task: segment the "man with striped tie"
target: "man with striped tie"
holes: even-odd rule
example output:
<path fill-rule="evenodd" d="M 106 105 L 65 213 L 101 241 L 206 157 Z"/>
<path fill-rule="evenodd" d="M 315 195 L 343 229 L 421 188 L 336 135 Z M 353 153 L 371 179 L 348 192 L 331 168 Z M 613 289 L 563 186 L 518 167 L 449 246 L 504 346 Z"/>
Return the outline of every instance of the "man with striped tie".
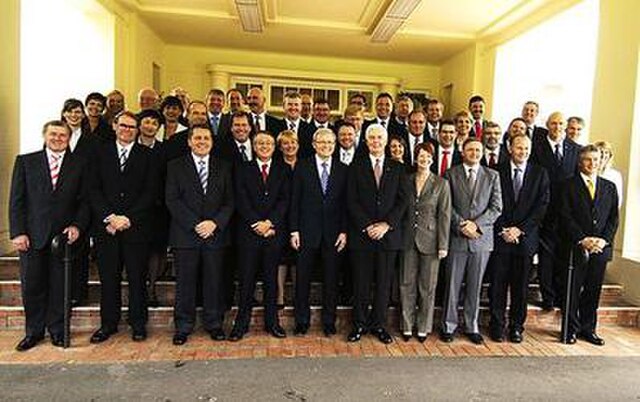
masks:
<path fill-rule="evenodd" d="M 63 303 L 64 273 L 62 257 L 51 252 L 51 240 L 59 234 L 66 233 L 69 244 L 74 244 L 78 237 L 85 232 L 89 223 L 89 210 L 86 198 L 86 160 L 83 156 L 67 152 L 71 133 L 70 128 L 65 122 L 55 120 L 45 124 L 43 130 L 45 145 L 43 150 L 17 157 L 14 166 L 10 197 L 10 236 L 12 244 L 19 251 L 26 337 L 15 347 L 19 352 L 33 348 L 44 337 L 45 329 L 49 331 L 53 346 L 63 346 L 63 327 L 64 307 Z"/>
<path fill-rule="evenodd" d="M 202 324 L 213 340 L 222 341 L 226 337 L 222 327 L 224 315 L 223 290 L 223 261 L 224 251 L 230 244 L 228 224 L 233 213 L 234 205 L 234 194 L 230 163 L 210 155 L 213 144 L 213 136 L 208 126 L 198 125 L 191 128 L 188 140 L 190 154 L 170 162 L 168 166 L 166 193 L 166 202 L 172 217 L 171 222 L 169 243 L 174 253 L 177 272 L 177 286 L 175 306 L 175 334 L 173 340 L 174 345 L 183 345 L 194 328 L 196 320 L 196 294 L 199 268 L 202 273 L 203 317 Z"/>
<path fill-rule="evenodd" d="M 101 283 L 101 327 L 91 337 L 91 343 L 102 343 L 118 330 L 121 313 L 121 273 L 124 265 L 127 273 L 129 302 L 128 321 L 132 329 L 132 340 L 137 341 L 144 341 L 147 335 L 145 327 L 147 318 L 146 291 L 145 282 L 150 238 L 153 227 L 153 214 L 159 183 L 156 166 L 157 160 L 150 149 L 135 141 L 138 129 L 136 115 L 129 111 L 122 111 L 114 120 L 113 124 L 116 135 L 116 141 L 105 143 L 95 153 L 92 163 L 92 173 L 90 189 L 90 198 L 93 217 L 93 229 L 96 242 L 97 260 Z"/>

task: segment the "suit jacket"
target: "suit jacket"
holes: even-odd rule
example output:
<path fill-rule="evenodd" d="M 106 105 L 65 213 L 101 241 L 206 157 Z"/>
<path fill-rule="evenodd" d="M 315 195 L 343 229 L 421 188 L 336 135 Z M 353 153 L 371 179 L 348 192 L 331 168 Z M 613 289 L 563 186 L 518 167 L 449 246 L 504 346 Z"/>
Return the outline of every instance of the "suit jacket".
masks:
<path fill-rule="evenodd" d="M 168 139 L 164 141 L 164 156 L 167 163 L 172 160 L 188 154 L 190 153 L 190 149 L 188 145 L 188 137 L 189 129 L 187 129 L 177 132 L 172 136 Z M 215 149 L 215 142 L 214 147 Z"/>
<path fill-rule="evenodd" d="M 223 248 L 230 244 L 228 225 L 234 210 L 234 191 L 230 163 L 210 156 L 209 163 L 209 170 L 206 194 L 204 193 L 193 158 L 190 154 L 181 158 L 171 161 L 168 166 L 166 190 L 166 204 L 171 214 L 170 238 L 169 243 L 172 247 L 181 248 L 194 248 L 203 247 L 213 249 Z M 213 220 L 218 226 L 213 236 L 207 239 L 202 239 L 194 230 L 195 226 L 205 220 Z"/>
<path fill-rule="evenodd" d="M 618 198 L 615 184 L 601 177 L 597 177 L 595 193 L 595 199 L 591 199 L 588 188 L 579 174 L 563 182 L 561 198 L 561 225 L 564 238 L 572 245 L 577 247 L 577 243 L 585 237 L 593 236 L 605 239 L 608 245 L 603 249 L 604 258 L 612 259 L 612 244 L 619 224 L 618 203 Z M 574 257 L 582 256 L 582 252 L 574 252 Z"/>
<path fill-rule="evenodd" d="M 115 136 L 112 131 L 100 133 L 99 131 L 100 127 L 99 125 L 94 133 L 91 132 L 88 124 L 82 126 L 82 133 L 73 151 L 74 154 L 79 154 L 90 163 L 92 162 L 94 154 L 98 148 L 108 140 L 100 135 L 108 136 L 111 132 L 113 141 L 115 141 Z M 67 151 L 71 151 L 70 146 Z M 108 125 L 106 129 L 109 129 Z"/>
<path fill-rule="evenodd" d="M 127 216 L 131 222 L 131 227 L 121 233 L 122 239 L 127 242 L 147 242 L 151 236 L 154 207 L 157 201 L 160 176 L 160 170 L 157 165 L 157 161 L 151 150 L 140 144 L 134 143 L 129 154 L 124 170 L 120 172 L 120 162 L 116 142 L 106 143 L 97 150 L 92 168 L 92 175 L 90 189 L 90 196 L 94 227 L 94 233 L 98 236 L 110 236 L 106 231 L 106 226 L 102 221 L 111 214 Z"/>
<path fill-rule="evenodd" d="M 504 165 L 509 163 L 510 159 L 508 152 L 506 152 L 504 148 L 501 147 L 499 151 L 498 157 L 495 166 L 489 166 L 489 161 L 486 154 L 482 157 L 480 162 L 482 166 L 490 167 L 495 170 L 499 170 L 500 166 Z"/>
<path fill-rule="evenodd" d="M 234 172 L 236 168 L 244 162 L 240 151 L 233 137 L 230 136 L 228 137 L 221 138 L 217 144 L 214 144 L 214 150 L 213 152 L 215 156 L 228 162 L 231 163 Z M 251 148 L 251 141 L 249 141 L 247 146 Z M 251 157 L 255 157 L 253 150 Z"/>
<path fill-rule="evenodd" d="M 403 159 L 406 166 L 411 167 L 413 166 L 411 162 L 412 162 L 411 155 L 411 146 L 410 141 L 413 142 L 414 140 L 414 136 L 407 132 L 403 138 L 407 145 L 404 154 Z M 421 143 L 427 142 L 431 141 L 429 136 L 427 132 L 424 132 L 421 136 Z M 387 149 L 389 149 L 389 145 L 387 145 Z"/>
<path fill-rule="evenodd" d="M 431 165 L 430 170 L 437 175 L 439 175 L 440 163 L 438 159 L 439 149 L 439 145 L 437 141 L 433 141 L 431 142 L 434 147 L 434 155 L 433 162 Z M 454 145 L 453 150 L 451 168 L 462 163 L 463 160 L 461 152 Z"/>
<path fill-rule="evenodd" d="M 385 250 L 389 251 L 402 249 L 402 241 L 401 224 L 408 202 L 408 180 L 403 165 L 386 157 L 383 165 L 379 189 L 376 185 L 373 169 L 369 155 L 355 158 L 349 168 L 347 192 L 347 203 L 349 218 L 349 238 L 350 249 L 376 251 Z M 380 241 L 375 241 L 369 238 L 364 229 L 375 222 L 386 222 L 392 227 Z"/>
<path fill-rule="evenodd" d="M 232 113 L 228 112 L 221 115 L 220 120 L 218 124 L 218 131 L 215 139 L 218 139 L 231 136 L 231 127 Z"/>
<path fill-rule="evenodd" d="M 347 166 L 341 163 L 337 157 L 332 157 L 327 192 L 323 194 L 315 156 L 299 161 L 293 175 L 292 196 L 289 216 L 291 232 L 300 231 L 301 247 L 319 248 L 323 238 L 329 243 L 334 244 L 339 234 L 347 232 L 346 203 Z"/>
<path fill-rule="evenodd" d="M 450 247 L 451 251 L 466 252 L 493 251 L 494 242 L 493 225 L 502 212 L 502 199 L 499 175 L 497 171 L 482 166 L 478 168 L 475 187 L 473 191 L 468 187 L 465 169 L 465 165 L 457 165 L 450 168 L 445 174 L 451 188 L 452 198 L 451 243 Z M 460 232 L 460 223 L 464 220 L 470 220 L 476 223 L 481 234 L 480 238 L 473 240 L 469 239 Z"/>
<path fill-rule="evenodd" d="M 448 250 L 451 222 L 451 197 L 449 185 L 443 178 L 431 173 L 427 179 L 419 195 L 415 181 L 416 174 L 412 174 L 409 178 L 410 198 L 404 220 L 403 230 L 404 242 L 404 250 L 410 250 L 415 245 L 421 254 L 436 254 L 438 250 Z"/>
<path fill-rule="evenodd" d="M 539 239 L 539 230 L 546 212 L 550 199 L 550 184 L 548 175 L 545 169 L 538 165 L 528 162 L 523 176 L 522 185 L 517 203 L 514 194 L 511 164 L 507 162 L 498 168 L 502 191 L 503 208 L 502 213 L 494 225 L 496 236 L 496 252 L 510 252 L 515 254 L 532 256 L 538 251 Z M 503 228 L 516 226 L 525 233 L 520 237 L 520 243 L 515 245 L 506 243 L 499 234 Z"/>
<path fill-rule="evenodd" d="M 236 209 L 238 218 L 235 230 L 238 245 L 242 247 L 258 248 L 265 242 L 263 238 L 259 236 L 250 228 L 254 222 L 269 219 L 275 227 L 275 241 L 284 245 L 290 236 L 287 227 L 287 214 L 290 198 L 290 168 L 276 158 L 272 158 L 271 166 L 267 182 L 263 182 L 261 171 L 256 161 L 244 162 L 237 168 L 235 180 Z"/>
<path fill-rule="evenodd" d="M 89 209 L 87 197 L 87 163 L 85 158 L 79 155 L 66 152 L 61 165 L 55 190 L 52 186 L 48 159 L 45 149 L 32 153 L 18 156 L 15 161 L 11 185 L 9 216 L 10 220 L 10 238 L 14 238 L 19 235 L 27 235 L 30 239 L 31 247 L 35 249 L 42 249 L 49 246 L 51 239 L 69 225 L 75 225 L 83 235 L 89 224 Z"/>
<path fill-rule="evenodd" d="M 313 136 L 318 128 L 313 123 L 309 123 L 301 122 L 298 132 L 298 139 L 299 143 L 298 158 L 307 158 L 311 157 L 315 154 L 315 150 L 313 147 Z"/>

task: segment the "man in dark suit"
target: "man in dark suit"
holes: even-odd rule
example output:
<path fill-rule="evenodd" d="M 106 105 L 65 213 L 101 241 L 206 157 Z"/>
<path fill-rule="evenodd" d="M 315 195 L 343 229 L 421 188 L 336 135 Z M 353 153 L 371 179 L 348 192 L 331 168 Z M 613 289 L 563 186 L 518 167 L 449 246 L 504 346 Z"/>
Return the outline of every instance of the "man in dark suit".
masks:
<path fill-rule="evenodd" d="M 543 138 L 548 135 L 548 130 L 541 126 L 536 125 L 536 120 L 538 116 L 539 112 L 539 106 L 537 102 L 533 101 L 527 101 L 523 106 L 521 114 L 522 118 L 526 124 L 526 134 L 529 138 L 533 140 L 538 137 Z"/>
<path fill-rule="evenodd" d="M 251 144 L 251 137 L 252 127 L 250 121 L 250 115 L 246 112 L 241 111 L 236 113 L 232 116 L 231 135 L 225 138 L 221 138 L 218 144 L 214 144 L 215 155 L 231 163 L 234 168 L 244 162 L 251 161 L 255 159 Z"/>
<path fill-rule="evenodd" d="M 604 345 L 604 340 L 596 334 L 598 304 L 607 263 L 612 259 L 613 253 L 612 245 L 619 222 L 617 193 L 615 184 L 597 175 L 601 160 L 601 154 L 598 148 L 593 145 L 587 145 L 579 151 L 579 174 L 565 181 L 562 190 L 560 221 L 567 247 L 572 248 L 575 267 L 575 272 L 570 309 L 569 343 L 575 343 L 577 335 L 589 343 L 599 346 Z"/>
<path fill-rule="evenodd" d="M 355 136 L 356 130 L 353 124 L 344 122 L 337 129 L 337 144 L 334 153 L 340 162 L 348 166 L 351 164 L 357 153 L 355 142 Z"/>
<path fill-rule="evenodd" d="M 500 138 L 502 135 L 500 126 L 496 123 L 491 121 L 487 121 L 483 132 L 484 154 L 481 163 L 484 166 L 497 170 L 499 166 L 509 162 L 509 153 L 503 151 L 500 146 Z"/>
<path fill-rule="evenodd" d="M 392 342 L 392 338 L 385 329 L 392 271 L 398 252 L 403 247 L 401 229 L 401 221 L 408 204 L 408 183 L 404 168 L 401 164 L 386 157 L 384 152 L 387 141 L 387 130 L 380 125 L 374 124 L 369 126 L 365 135 L 369 152 L 367 156 L 354 160 L 349 169 L 347 193 L 347 206 L 349 214 L 349 238 L 353 269 L 354 295 L 353 329 L 347 338 L 349 342 L 359 341 L 368 330 L 382 342 L 387 344 Z M 371 278 L 375 278 L 376 286 L 371 313 L 367 315 Z"/>
<path fill-rule="evenodd" d="M 578 116 L 572 116 L 567 119 L 567 126 L 565 131 L 568 138 L 577 143 L 579 142 L 581 135 L 582 131 L 585 127 L 585 123 L 584 119 Z"/>
<path fill-rule="evenodd" d="M 540 289 L 542 296 L 542 308 L 546 311 L 552 310 L 554 306 L 561 306 L 564 286 L 564 261 L 568 251 L 561 248 L 559 215 L 560 211 L 561 189 L 564 181 L 576 174 L 578 158 L 579 146 L 571 140 L 565 137 L 564 127 L 566 123 L 562 113 L 554 112 L 549 116 L 547 121 L 548 133 L 546 137 L 537 136 L 533 139 L 532 150 L 532 162 L 540 165 L 546 169 L 551 183 L 550 203 L 546 213 L 540 233 L 539 266 Z"/>
<path fill-rule="evenodd" d="M 469 111 L 472 117 L 471 128 L 469 136 L 476 138 L 482 141 L 483 131 L 486 125 L 486 121 L 484 117 L 485 109 L 485 101 L 483 97 L 479 95 L 474 95 L 469 99 L 468 106 Z"/>
<path fill-rule="evenodd" d="M 208 123 L 211 128 L 214 137 L 221 135 L 225 128 L 223 121 L 223 111 L 225 104 L 225 93 L 221 89 L 215 88 L 209 91 L 206 98 L 207 114 L 207 119 Z"/>
<path fill-rule="evenodd" d="M 236 88 L 232 88 L 227 91 L 227 99 L 228 111 L 222 114 L 217 135 L 219 137 L 228 137 L 230 134 L 233 113 L 234 114 L 238 112 L 243 111 L 244 105 L 244 98 L 241 92 Z"/>
<path fill-rule="evenodd" d="M 125 266 L 129 285 L 129 300 L 128 321 L 132 329 L 132 340 L 137 341 L 144 341 L 147 335 L 145 325 L 147 320 L 145 279 L 154 208 L 157 199 L 158 181 L 155 157 L 148 148 L 134 141 L 139 127 L 135 114 L 124 110 L 114 121 L 114 129 L 116 133 L 116 141 L 104 144 L 96 153 L 93 163 L 90 193 L 98 266 L 101 283 L 101 327 L 91 336 L 91 343 L 102 343 L 118 330 L 121 312 L 121 270 Z"/>
<path fill-rule="evenodd" d="M 374 106 L 376 115 L 375 118 L 369 120 L 365 120 L 362 126 L 363 133 L 364 131 L 365 133 L 369 125 L 374 124 L 380 124 L 385 128 L 390 136 L 399 135 L 403 134 L 394 129 L 398 125 L 391 127 L 393 107 L 393 98 L 388 92 L 382 92 L 377 95 Z"/>
<path fill-rule="evenodd" d="M 320 98 L 313 101 L 313 116 L 311 120 L 304 131 L 299 134 L 299 144 L 298 159 L 301 159 L 315 155 L 315 150 L 313 144 L 313 138 L 316 131 L 321 128 L 326 128 L 334 130 L 334 126 L 329 122 L 330 114 L 330 106 L 327 100 L 322 98 Z"/>
<path fill-rule="evenodd" d="M 290 190 L 289 175 L 283 161 L 273 158 L 276 142 L 270 134 L 260 131 L 253 139 L 254 150 L 256 157 L 254 161 L 244 163 L 238 169 L 235 177 L 236 193 L 235 203 L 238 216 L 235 229 L 238 265 L 240 272 L 240 295 L 239 308 L 234 325 L 229 337 L 229 341 L 238 341 L 246 334 L 249 328 L 257 271 L 262 268 L 264 287 L 264 321 L 266 331 L 276 338 L 283 338 L 287 335 L 278 322 L 276 300 L 277 269 L 281 253 L 290 233 L 286 229 L 286 216 L 289 204 Z"/>
<path fill-rule="evenodd" d="M 455 123 L 451 120 L 443 120 L 440 125 L 440 130 L 438 134 L 438 142 L 433 142 L 434 146 L 434 162 L 431 166 L 431 171 L 439 176 L 444 177 L 445 172 L 452 167 L 462 163 L 462 154 L 460 153 L 455 145 L 456 132 L 455 127 Z"/>
<path fill-rule="evenodd" d="M 407 144 L 404 157 L 405 165 L 411 167 L 415 166 L 416 162 L 415 157 L 415 150 L 419 144 L 430 141 L 428 135 L 425 131 L 426 127 L 426 114 L 421 110 L 414 110 L 409 114 L 408 121 L 408 132 L 406 137 L 404 138 Z"/>
<path fill-rule="evenodd" d="M 278 118 L 266 113 L 265 103 L 266 99 L 261 89 L 257 87 L 252 87 L 247 94 L 247 101 L 250 111 L 250 123 L 256 131 L 265 131 L 270 133 L 275 136 L 277 136 L 277 131 L 280 126 L 279 120 Z"/>
<path fill-rule="evenodd" d="M 427 101 L 426 110 L 427 120 L 426 131 L 432 141 L 438 141 L 438 134 L 440 127 L 440 123 L 443 117 L 444 109 L 443 103 L 436 99 L 432 98 Z"/>
<path fill-rule="evenodd" d="M 171 214 L 170 244 L 174 253 L 177 272 L 175 311 L 175 326 L 176 330 L 173 340 L 174 345 L 183 345 L 194 328 L 196 320 L 196 289 L 198 285 L 198 269 L 202 271 L 203 325 L 213 340 L 220 341 L 226 338 L 222 327 L 224 316 L 223 291 L 223 264 L 224 250 L 230 243 L 228 224 L 232 216 L 234 205 L 234 192 L 231 174 L 231 165 L 227 162 L 209 155 L 214 142 L 212 134 L 206 125 L 192 127 L 189 142 L 191 154 L 170 162 L 167 175 L 166 202 Z"/>
<path fill-rule="evenodd" d="M 465 282 L 464 331 L 468 339 L 475 344 L 482 344 L 483 338 L 479 331 L 479 305 L 482 279 L 494 244 L 493 225 L 502 212 L 502 201 L 499 175 L 496 171 L 479 165 L 483 152 L 482 144 L 478 138 L 468 138 L 463 144 L 463 164 L 452 167 L 444 174 L 451 188 L 452 202 L 451 242 L 445 282 L 446 287 L 441 338 L 444 342 L 451 342 L 459 323 L 458 304 L 463 278 Z"/>
<path fill-rule="evenodd" d="M 25 319 L 25 336 L 15 348 L 20 352 L 34 347 L 44 336 L 46 328 L 49 332 L 53 346 L 63 346 L 64 288 L 64 272 L 62 256 L 51 251 L 52 239 L 62 233 L 66 234 L 69 244 L 73 244 L 87 230 L 89 222 L 89 211 L 86 196 L 86 159 L 79 155 L 68 152 L 70 130 L 67 124 L 61 121 L 50 121 L 43 126 L 45 149 L 17 157 L 14 166 L 10 197 L 10 239 L 20 256 L 21 280 Z"/>
<path fill-rule="evenodd" d="M 538 250 L 539 230 L 549 202 L 550 194 L 548 174 L 544 168 L 528 161 L 531 149 L 531 140 L 523 133 L 512 138 L 510 145 L 511 160 L 498 167 L 502 192 L 503 207 L 502 214 L 494 224 L 495 246 L 490 262 L 491 268 L 490 307 L 491 316 L 490 335 L 495 342 L 502 342 L 504 338 L 506 301 L 508 288 L 510 296 L 509 329 L 509 341 L 516 343 L 522 342 L 527 310 L 527 300 L 528 280 L 533 256 Z M 485 132 L 485 142 L 490 135 L 488 128 Z"/>
<path fill-rule="evenodd" d="M 346 245 L 346 211 L 344 207 L 346 200 L 347 167 L 341 163 L 337 157 L 333 156 L 336 140 L 335 134 L 329 128 L 321 128 L 315 134 L 313 143 L 316 153 L 314 157 L 305 159 L 299 162 L 294 172 L 290 218 L 291 244 L 294 249 L 299 251 L 296 273 L 295 298 L 296 335 L 303 335 L 308 332 L 310 321 L 309 290 L 312 270 L 318 261 L 322 260 L 323 286 L 323 298 L 322 321 L 324 334 L 329 337 L 337 332 L 335 328 L 337 296 L 338 256 Z"/>
<path fill-rule="evenodd" d="M 188 140 L 189 128 L 176 133 L 167 140 L 165 142 L 165 157 L 167 162 L 171 160 L 188 154 L 190 151 L 188 144 Z M 197 125 L 210 124 L 208 118 L 207 105 L 201 101 L 192 101 L 187 108 L 187 118 L 189 127 Z M 215 146 L 213 151 L 216 151 Z"/>
<path fill-rule="evenodd" d="M 310 146 L 312 142 L 312 137 L 315 130 L 311 124 L 306 122 L 300 118 L 301 106 L 301 96 L 298 92 L 290 91 L 285 94 L 283 104 L 283 108 L 285 113 L 284 118 L 280 120 L 275 132 L 273 134 L 275 139 L 279 133 L 285 130 L 289 130 L 295 132 L 299 139 L 300 149 L 298 155 L 302 158 L 310 156 L 313 154 L 313 148 Z"/>

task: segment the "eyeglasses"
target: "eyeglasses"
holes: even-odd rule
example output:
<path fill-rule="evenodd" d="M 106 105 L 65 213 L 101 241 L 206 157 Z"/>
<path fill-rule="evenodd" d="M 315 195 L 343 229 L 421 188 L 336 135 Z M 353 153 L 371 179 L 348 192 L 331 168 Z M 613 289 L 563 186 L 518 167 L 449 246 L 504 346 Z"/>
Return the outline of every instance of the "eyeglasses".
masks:
<path fill-rule="evenodd" d="M 133 130 L 137 129 L 137 126 L 133 125 L 128 125 L 123 123 L 119 123 L 118 126 L 120 128 L 124 130 L 125 129 L 129 130 Z"/>

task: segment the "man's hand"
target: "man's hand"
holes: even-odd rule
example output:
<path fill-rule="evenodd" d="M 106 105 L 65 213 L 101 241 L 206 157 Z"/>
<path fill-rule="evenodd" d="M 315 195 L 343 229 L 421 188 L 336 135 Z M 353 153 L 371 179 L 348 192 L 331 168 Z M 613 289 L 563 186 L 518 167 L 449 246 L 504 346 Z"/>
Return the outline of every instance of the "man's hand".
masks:
<path fill-rule="evenodd" d="M 113 236 L 114 235 L 117 233 L 117 229 L 110 223 L 106 226 L 105 230 L 108 231 L 106 232 Z"/>
<path fill-rule="evenodd" d="M 199 223 L 195 226 L 195 230 L 198 235 L 202 238 L 205 239 L 213 235 L 213 234 L 217 228 L 217 227 L 216 223 L 212 220 L 204 220 Z"/>
<path fill-rule="evenodd" d="M 266 233 L 262 236 L 266 238 L 272 237 L 276 235 L 276 233 L 275 229 L 271 228 L 266 231 Z"/>
<path fill-rule="evenodd" d="M 478 230 L 478 227 L 475 222 L 469 220 L 465 220 L 460 223 L 460 230 L 463 235 L 468 238 L 474 240 L 479 238 L 480 234 Z"/>
<path fill-rule="evenodd" d="M 378 222 L 367 226 L 366 231 L 369 237 L 373 240 L 380 240 L 383 238 L 390 228 L 390 226 L 385 222 Z"/>
<path fill-rule="evenodd" d="M 523 233 L 519 228 L 515 227 L 509 227 L 507 228 L 503 228 L 502 232 L 500 234 L 504 241 L 508 243 L 514 244 L 518 244 Z"/>
<path fill-rule="evenodd" d="M 291 247 L 295 250 L 299 250 L 300 244 L 300 236 L 299 232 L 292 232 L 291 235 L 290 241 Z"/>
<path fill-rule="evenodd" d="M 338 236 L 336 241 L 334 245 L 335 246 L 338 253 L 342 251 L 346 246 L 347 242 L 347 234 L 345 233 L 340 233 Z"/>
<path fill-rule="evenodd" d="M 71 225 L 64 229 L 63 232 L 67 235 L 68 239 L 68 244 L 73 244 L 79 237 L 80 233 L 79 229 L 75 226 Z"/>
<path fill-rule="evenodd" d="M 105 220 L 108 224 L 110 226 L 117 231 L 122 231 L 130 228 L 131 224 L 129 218 L 123 215 L 118 215 L 112 214 Z M 106 230 L 110 233 L 109 229 Z"/>
<path fill-rule="evenodd" d="M 258 221 L 252 224 L 251 227 L 255 233 L 259 235 L 260 236 L 267 237 L 265 235 L 269 229 L 273 226 L 269 220 L 266 220 L 262 221 Z"/>
<path fill-rule="evenodd" d="M 12 243 L 16 250 L 20 252 L 27 252 L 30 247 L 30 240 L 28 236 L 26 235 L 19 235 L 12 239 L 11 240 Z"/>

